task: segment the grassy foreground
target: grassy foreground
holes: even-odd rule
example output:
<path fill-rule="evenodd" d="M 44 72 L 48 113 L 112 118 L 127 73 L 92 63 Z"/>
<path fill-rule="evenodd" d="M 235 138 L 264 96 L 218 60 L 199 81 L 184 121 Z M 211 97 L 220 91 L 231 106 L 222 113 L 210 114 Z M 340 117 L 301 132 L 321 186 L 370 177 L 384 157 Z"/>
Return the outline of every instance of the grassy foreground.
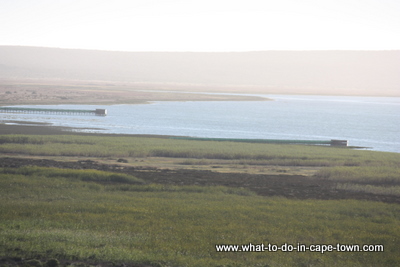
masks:
<path fill-rule="evenodd" d="M 31 155 L 52 156 L 110 157 L 164 157 L 210 159 L 242 160 L 242 163 L 252 164 L 261 162 L 265 164 L 275 165 L 304 166 L 388 166 L 400 167 L 400 153 L 387 153 L 368 151 L 361 151 L 330 147 L 305 146 L 295 145 L 262 144 L 227 142 L 180 140 L 164 138 L 156 138 L 129 136 L 118 137 L 114 136 L 63 135 L 42 136 L 38 135 L 0 135 L 0 153 L 14 153 Z"/>
<path fill-rule="evenodd" d="M 69 171 L 43 168 L 26 167 L 18 170 L 3 169 L 0 175 L 0 211 L 2 215 L 0 226 L 0 253 L 4 255 L 38 258 L 55 258 L 69 261 L 112 262 L 119 264 L 126 262 L 157 264 L 168 266 L 376 266 L 392 266 L 400 261 L 398 250 L 400 246 L 400 205 L 358 201 L 306 201 L 259 197 L 245 190 L 230 190 L 226 188 L 205 188 L 193 186 L 173 187 L 119 183 L 105 185 L 94 182 L 96 174 L 88 171 L 72 171 L 72 175 L 68 175 Z M 384 252 L 268 252 L 216 252 L 215 244 L 259 244 L 268 242 L 279 245 L 284 243 L 295 244 L 384 244 Z M 108 176 L 102 172 L 101 177 Z"/>
<path fill-rule="evenodd" d="M 130 175 L 91 170 L 71 170 L 30 166 L 18 168 L 0 168 L 0 256 L 41 260 L 58 259 L 62 265 L 76 265 L 80 262 L 86 265 L 103 263 L 112 266 L 120 266 L 124 263 L 157 266 L 395 266 L 400 264 L 400 205 L 369 201 L 345 200 L 291 200 L 279 197 L 261 197 L 246 189 L 225 187 L 173 186 L 150 184 Z M 42 156 L 123 157 L 172 157 L 213 160 L 222 159 L 234 161 L 240 164 L 259 164 L 285 166 L 311 166 L 322 167 L 316 175 L 321 178 L 338 181 L 338 186 L 373 186 L 385 189 L 399 186 L 399 154 L 349 150 L 336 148 L 281 145 L 228 143 L 174 140 L 153 138 L 90 136 L 38 136 L 6 135 L 0 137 L 0 152 Z M 217 252 L 215 245 L 228 244 L 246 245 L 250 244 L 310 244 L 384 245 L 384 252 Z"/>
<path fill-rule="evenodd" d="M 253 165 L 264 166 L 302 166 L 319 168 L 324 167 L 317 172 L 317 176 L 338 182 L 337 188 L 343 190 L 366 192 L 400 196 L 400 154 L 369 151 L 360 151 L 341 148 L 291 145 L 261 144 L 183 140 L 178 140 L 163 138 L 102 136 L 60 135 L 41 136 L 37 135 L 0 135 L 0 153 L 12 153 L 35 156 L 88 157 L 104 158 L 117 157 L 146 158 L 151 157 L 185 158 L 182 163 L 186 165 L 212 165 L 214 160 L 223 160 L 231 164 L 249 166 Z"/>

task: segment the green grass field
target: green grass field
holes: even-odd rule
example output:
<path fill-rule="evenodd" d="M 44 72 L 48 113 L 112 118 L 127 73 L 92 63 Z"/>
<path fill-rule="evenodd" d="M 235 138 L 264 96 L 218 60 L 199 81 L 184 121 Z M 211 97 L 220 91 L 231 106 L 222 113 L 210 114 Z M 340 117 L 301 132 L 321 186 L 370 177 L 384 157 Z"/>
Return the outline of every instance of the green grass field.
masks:
<path fill-rule="evenodd" d="M 142 185 L 133 177 L 124 177 L 129 184 L 123 182 L 105 185 L 96 183 L 116 174 L 85 171 L 71 171 L 45 168 L 25 167 L 13 172 L 3 168 L 0 178 L 1 212 L 0 254 L 11 256 L 54 258 L 72 261 L 77 260 L 122 263 L 120 262 L 156 263 L 167 266 L 355 266 L 392 266 L 400 261 L 398 250 L 400 246 L 400 205 L 350 200 L 342 201 L 289 200 L 282 198 L 259 197 L 243 189 L 234 191 L 227 188 L 173 187 Z M 384 252 L 327 252 L 323 254 L 318 252 L 216 252 L 215 244 L 260 244 L 269 242 L 275 244 L 374 244 L 384 244 Z"/>
<path fill-rule="evenodd" d="M 400 167 L 400 155 L 396 153 L 387 153 L 352 150 L 343 148 L 293 145 L 261 144 L 230 142 L 179 140 L 163 138 L 98 136 L 68 135 L 39 136 L 31 135 L 0 135 L 0 153 L 17 153 L 30 155 L 53 156 L 111 157 L 166 157 L 183 158 L 240 160 L 249 164 L 261 162 L 267 164 L 285 166 L 285 165 L 296 166 L 386 166 Z"/>
<path fill-rule="evenodd" d="M 124 174 L 90 170 L 75 170 L 29 166 L 18 168 L 0 168 L 0 256 L 39 260 L 43 263 L 50 259 L 57 259 L 64 265 L 94 265 L 105 262 L 111 266 L 120 266 L 124 263 L 157 266 L 400 266 L 400 205 L 370 201 L 348 200 L 298 200 L 279 197 L 263 197 L 243 188 L 187 186 L 170 186 L 147 183 L 135 177 Z M 238 163 L 284 166 L 314 166 L 320 168 L 316 175 L 320 178 L 337 181 L 345 190 L 379 190 L 373 187 L 387 188 L 399 186 L 400 154 L 352 150 L 340 148 L 304 146 L 173 140 L 158 138 L 90 136 L 39 136 L 5 135 L 0 137 L 0 153 L 15 153 L 26 156 L 134 157 L 142 158 L 162 156 L 184 158 L 195 162 L 203 159 L 212 160 L 231 160 Z M 215 245 L 228 244 L 244 245 L 249 244 L 311 244 L 384 245 L 384 252 L 217 252 Z M 399 191 L 393 190 L 392 194 L 397 195 Z"/>
<path fill-rule="evenodd" d="M 31 135 L 1 135 L 0 140 L 0 153 L 9 153 L 36 156 L 89 157 L 103 158 L 116 157 L 129 157 L 138 158 L 155 157 L 186 158 L 182 163 L 188 165 L 200 165 L 205 162 L 211 167 L 213 160 L 226 160 L 230 163 L 242 166 L 258 165 L 263 166 L 301 166 L 323 168 L 317 172 L 317 176 L 337 181 L 340 189 L 368 192 L 378 192 L 386 194 L 399 196 L 400 180 L 400 154 L 369 151 L 362 151 L 343 148 L 310 146 L 266 144 L 254 144 L 246 143 L 178 140 L 162 138 L 94 136 L 70 135 L 39 136 Z"/>

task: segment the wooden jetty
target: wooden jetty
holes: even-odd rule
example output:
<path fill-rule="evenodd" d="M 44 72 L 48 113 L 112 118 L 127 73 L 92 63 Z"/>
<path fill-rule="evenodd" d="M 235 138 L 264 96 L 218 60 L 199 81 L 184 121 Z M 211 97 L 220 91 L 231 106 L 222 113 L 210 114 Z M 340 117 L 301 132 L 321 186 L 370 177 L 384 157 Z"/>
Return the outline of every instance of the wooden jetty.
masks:
<path fill-rule="evenodd" d="M 0 112 L 3 113 L 14 113 L 35 114 L 47 114 L 68 115 L 91 115 L 106 116 L 107 114 L 107 110 L 105 109 L 85 110 L 69 109 L 55 109 L 35 108 L 31 108 L 9 107 L 0 107 Z"/>

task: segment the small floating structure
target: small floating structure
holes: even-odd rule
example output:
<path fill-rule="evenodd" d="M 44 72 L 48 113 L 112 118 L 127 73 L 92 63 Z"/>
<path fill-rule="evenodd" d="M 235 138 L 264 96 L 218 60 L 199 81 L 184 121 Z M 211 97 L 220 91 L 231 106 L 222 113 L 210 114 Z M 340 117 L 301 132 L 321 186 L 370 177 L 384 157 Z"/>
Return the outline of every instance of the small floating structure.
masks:
<path fill-rule="evenodd" d="M 338 146 L 343 147 L 343 146 L 347 147 L 348 145 L 348 140 L 293 140 L 271 139 L 242 139 L 220 138 L 211 138 L 189 137 L 180 137 L 176 136 L 174 137 L 170 137 L 170 139 L 190 140 L 205 141 L 223 141 L 236 142 L 259 143 L 284 144 L 288 144 L 311 145 L 323 145 Z"/>
<path fill-rule="evenodd" d="M 8 107 L 0 107 L 0 112 L 3 113 L 14 113 L 35 114 L 47 114 L 68 115 L 91 115 L 106 116 L 107 114 L 107 110 L 105 109 L 85 110 L 65 109 L 54 109 L 34 108 L 30 108 Z"/>
<path fill-rule="evenodd" d="M 96 109 L 95 111 L 95 115 L 104 116 L 108 115 L 107 114 L 107 109 Z"/>
<path fill-rule="evenodd" d="M 332 138 L 331 143 L 330 145 L 333 146 L 348 146 L 348 140 L 333 140 Z"/>

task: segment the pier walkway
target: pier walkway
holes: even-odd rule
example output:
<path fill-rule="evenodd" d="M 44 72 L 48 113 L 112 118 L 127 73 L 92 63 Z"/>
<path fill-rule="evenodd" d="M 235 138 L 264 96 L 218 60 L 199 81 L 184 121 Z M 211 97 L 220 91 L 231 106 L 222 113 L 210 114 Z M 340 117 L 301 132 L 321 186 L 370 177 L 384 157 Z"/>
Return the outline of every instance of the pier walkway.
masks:
<path fill-rule="evenodd" d="M 106 116 L 107 114 L 107 110 L 105 109 L 85 110 L 65 109 L 55 109 L 33 108 L 29 108 L 9 107 L 0 107 L 0 113 L 15 113 L 36 114 L 48 114 L 69 115 L 93 115 Z"/>

